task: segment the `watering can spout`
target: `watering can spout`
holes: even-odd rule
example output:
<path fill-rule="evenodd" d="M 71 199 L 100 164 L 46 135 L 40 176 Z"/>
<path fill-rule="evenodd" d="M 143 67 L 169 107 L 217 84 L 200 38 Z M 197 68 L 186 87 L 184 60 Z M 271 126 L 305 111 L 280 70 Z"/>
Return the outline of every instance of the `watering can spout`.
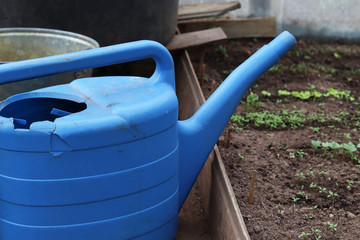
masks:
<path fill-rule="evenodd" d="M 206 160 L 211 151 L 246 91 L 247 91 L 255 80 L 264 73 L 278 61 L 280 57 L 292 48 L 296 44 L 296 40 L 290 33 L 285 31 L 268 44 L 264 46 L 233 71 L 228 77 L 201 107 L 192 117 L 186 120 L 178 122 L 179 140 L 179 172 L 180 184 L 179 188 L 180 196 L 180 209 L 183 204 Z"/>

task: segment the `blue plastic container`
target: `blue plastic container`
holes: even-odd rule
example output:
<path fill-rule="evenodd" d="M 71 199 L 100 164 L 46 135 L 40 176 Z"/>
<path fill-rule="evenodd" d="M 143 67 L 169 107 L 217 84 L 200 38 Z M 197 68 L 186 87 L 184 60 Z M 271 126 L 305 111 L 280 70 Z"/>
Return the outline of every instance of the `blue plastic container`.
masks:
<path fill-rule="evenodd" d="M 169 52 L 160 44 L 148 40 L 50 57 L 5 64 L 0 67 L 0 83 L 14 82 L 30 78 L 112 64 L 144 58 L 153 58 L 156 63 L 156 70 L 150 78 L 134 77 L 103 77 L 78 79 L 69 84 L 55 86 L 13 96 L 0 103 L 0 240 L 62 240 L 174 239 L 177 227 L 177 215 L 205 160 L 244 93 L 254 80 L 276 62 L 278 58 L 295 44 L 295 40 L 289 33 L 285 33 L 247 61 L 226 80 L 220 89 L 193 117 L 185 121 L 178 121 L 178 104 L 174 86 L 174 66 Z"/>

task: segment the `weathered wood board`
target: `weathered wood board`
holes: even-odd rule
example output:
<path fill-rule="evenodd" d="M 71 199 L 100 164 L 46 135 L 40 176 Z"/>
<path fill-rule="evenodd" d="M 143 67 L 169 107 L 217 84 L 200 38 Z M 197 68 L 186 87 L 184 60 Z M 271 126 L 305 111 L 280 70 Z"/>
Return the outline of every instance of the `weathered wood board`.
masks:
<path fill-rule="evenodd" d="M 166 45 L 167 49 L 171 51 L 174 50 L 184 49 L 186 48 L 198 46 L 205 44 L 227 39 L 226 35 L 222 29 L 218 27 L 218 28 L 209 29 L 191 32 L 189 33 L 179 34 L 175 35 L 171 41 Z"/>
<path fill-rule="evenodd" d="M 180 5 L 178 11 L 178 20 L 192 19 L 196 18 L 211 17 L 215 17 L 220 16 L 230 11 L 241 7 L 240 2 L 238 1 L 234 1 L 230 2 L 218 2 L 208 3 L 198 4 Z"/>
<path fill-rule="evenodd" d="M 190 20 L 180 21 L 178 24 L 180 31 L 184 33 L 202 30 L 217 27 L 221 27 L 225 33 L 229 38 L 256 37 L 274 37 L 276 34 L 276 17 L 261 17 L 259 18 L 233 19 L 224 19 L 202 20 Z"/>

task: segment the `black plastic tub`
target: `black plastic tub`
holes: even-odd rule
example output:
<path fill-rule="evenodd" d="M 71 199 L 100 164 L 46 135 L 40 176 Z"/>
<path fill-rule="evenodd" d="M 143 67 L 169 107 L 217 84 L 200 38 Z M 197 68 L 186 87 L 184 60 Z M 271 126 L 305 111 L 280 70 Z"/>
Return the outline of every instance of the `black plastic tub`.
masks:
<path fill-rule="evenodd" d="M 171 40 L 176 30 L 177 18 L 178 0 L 89 0 L 78 0 L 74 1 L 62 0 L 0 0 L 0 28 L 11 27 L 30 27 L 47 28 L 63 30 L 79 33 L 90 37 L 98 41 L 101 46 L 110 45 L 125 42 L 143 39 L 155 40 L 164 44 Z"/>

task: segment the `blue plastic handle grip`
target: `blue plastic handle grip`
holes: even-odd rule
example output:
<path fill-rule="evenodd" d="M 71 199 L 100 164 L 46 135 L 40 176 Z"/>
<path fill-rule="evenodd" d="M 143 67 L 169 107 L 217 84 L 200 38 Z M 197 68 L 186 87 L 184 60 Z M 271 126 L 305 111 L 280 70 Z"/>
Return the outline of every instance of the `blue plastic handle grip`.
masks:
<path fill-rule="evenodd" d="M 156 63 L 156 68 L 153 75 L 150 77 L 156 82 L 166 82 L 174 87 L 174 65 L 171 55 L 165 47 L 159 43 L 148 40 L 140 40 L 142 41 L 137 41 L 105 47 L 58 55 L 4 64 L 0 65 L 0 84 L 20 81 L 33 78 L 68 72 L 91 68 L 104 66 L 143 59 L 150 58 L 154 59 Z"/>

